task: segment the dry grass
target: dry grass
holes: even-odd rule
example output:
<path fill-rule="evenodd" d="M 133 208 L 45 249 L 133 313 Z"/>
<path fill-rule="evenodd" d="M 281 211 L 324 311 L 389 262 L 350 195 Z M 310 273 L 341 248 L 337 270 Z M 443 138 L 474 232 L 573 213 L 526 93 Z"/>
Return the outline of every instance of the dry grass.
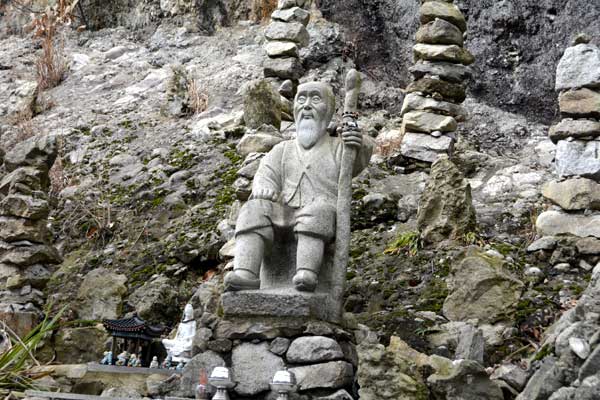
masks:
<path fill-rule="evenodd" d="M 70 185 L 70 181 L 65 174 L 63 161 L 64 153 L 64 145 L 62 137 L 58 137 L 58 154 L 55 162 L 49 172 L 50 184 L 50 194 L 56 197 L 65 188 Z"/>
<path fill-rule="evenodd" d="M 39 90 L 41 91 L 58 86 L 65 78 L 68 69 L 64 49 L 62 42 L 57 43 L 57 41 L 50 37 L 45 37 L 42 41 L 42 53 L 36 61 L 36 71 Z"/>
<path fill-rule="evenodd" d="M 16 132 L 9 137 L 5 137 L 3 140 L 4 149 L 8 151 L 14 147 L 15 145 L 36 135 L 36 127 L 32 120 L 33 116 L 33 110 L 30 108 L 26 108 L 10 116 L 8 122 L 16 128 Z"/>
<path fill-rule="evenodd" d="M 254 0 L 252 4 L 252 18 L 257 22 L 263 22 L 269 20 L 273 11 L 277 8 L 278 2 L 277 0 Z"/>
<path fill-rule="evenodd" d="M 189 107 L 190 111 L 194 114 L 198 114 L 206 110 L 208 106 L 208 95 L 201 87 L 195 79 L 191 79 L 188 84 L 188 91 Z"/>
<path fill-rule="evenodd" d="M 61 83 L 65 78 L 67 71 L 67 65 L 66 58 L 64 54 L 64 42 L 59 39 L 59 31 L 61 27 L 71 25 L 74 19 L 73 14 L 73 10 L 76 6 L 79 0 L 57 0 L 52 6 L 48 6 L 44 12 L 34 17 L 30 25 L 34 38 L 41 41 L 42 52 L 36 63 L 36 68 L 39 90 L 43 90 L 54 87 Z"/>
<path fill-rule="evenodd" d="M 399 150 L 403 140 L 403 135 L 396 136 L 384 138 L 377 138 L 376 142 L 375 153 L 386 157 L 391 155 L 395 152 Z"/>

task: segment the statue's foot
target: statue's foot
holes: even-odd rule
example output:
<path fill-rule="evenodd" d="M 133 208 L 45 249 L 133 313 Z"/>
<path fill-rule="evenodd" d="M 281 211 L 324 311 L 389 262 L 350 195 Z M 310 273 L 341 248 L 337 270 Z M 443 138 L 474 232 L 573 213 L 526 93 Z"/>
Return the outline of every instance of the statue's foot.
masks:
<path fill-rule="evenodd" d="M 241 270 L 234 270 L 227 273 L 224 279 L 224 291 L 256 290 L 260 288 L 260 280 L 256 275 L 249 271 L 239 269 Z"/>
<path fill-rule="evenodd" d="M 299 269 L 293 278 L 293 283 L 298 291 L 302 291 L 313 292 L 316 288 L 318 282 L 316 273 L 310 270 L 306 269 Z"/>

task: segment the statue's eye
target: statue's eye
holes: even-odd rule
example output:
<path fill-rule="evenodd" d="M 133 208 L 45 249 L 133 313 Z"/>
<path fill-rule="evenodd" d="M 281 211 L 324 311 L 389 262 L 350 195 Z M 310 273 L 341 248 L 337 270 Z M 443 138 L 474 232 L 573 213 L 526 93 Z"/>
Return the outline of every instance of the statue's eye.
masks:
<path fill-rule="evenodd" d="M 297 102 L 301 104 L 304 104 L 302 103 L 306 102 L 306 98 L 305 96 L 301 96 L 297 98 Z"/>
<path fill-rule="evenodd" d="M 313 101 L 311 102 L 317 103 L 321 101 L 321 98 L 318 96 L 313 96 L 311 100 Z"/>

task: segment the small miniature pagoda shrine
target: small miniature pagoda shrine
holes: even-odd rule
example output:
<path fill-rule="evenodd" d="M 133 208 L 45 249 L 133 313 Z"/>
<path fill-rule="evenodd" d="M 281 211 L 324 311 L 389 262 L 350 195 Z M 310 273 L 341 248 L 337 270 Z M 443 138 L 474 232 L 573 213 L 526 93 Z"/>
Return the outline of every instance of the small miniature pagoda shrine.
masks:
<path fill-rule="evenodd" d="M 113 356 L 113 364 L 116 360 L 116 355 L 122 351 L 126 351 L 132 354 L 137 354 L 141 361 L 143 366 L 148 367 L 152 358 L 152 345 L 155 340 L 160 338 L 166 329 L 162 326 L 152 326 L 136 315 L 131 318 L 112 320 L 106 319 L 102 321 L 105 328 L 112 336 L 112 345 L 111 349 Z"/>

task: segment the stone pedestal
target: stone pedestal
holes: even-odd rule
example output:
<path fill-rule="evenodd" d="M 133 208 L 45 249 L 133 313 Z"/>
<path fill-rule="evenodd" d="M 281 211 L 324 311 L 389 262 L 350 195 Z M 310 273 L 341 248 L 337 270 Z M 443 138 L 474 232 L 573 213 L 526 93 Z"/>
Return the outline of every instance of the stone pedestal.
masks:
<path fill-rule="evenodd" d="M 282 288 L 278 289 L 271 289 L 256 291 L 250 291 L 228 292 L 222 295 L 222 301 L 223 311 L 226 316 L 270 316 L 304 318 L 309 319 L 336 320 L 337 316 L 331 310 L 324 306 L 328 300 L 328 296 L 323 293 L 313 293 L 299 292 L 292 288 Z"/>
<path fill-rule="evenodd" d="M 191 397 L 200 373 L 200 369 L 205 369 L 208 374 L 214 366 L 226 366 L 231 369 L 236 386 L 228 392 L 232 399 L 250 398 L 255 399 L 273 399 L 278 395 L 270 390 L 269 383 L 277 371 L 285 369 L 293 372 L 298 382 L 298 392 L 292 395 L 290 399 L 324 399 L 335 394 L 335 398 L 353 399 L 358 397 L 353 392 L 355 385 L 355 375 L 358 362 L 353 333 L 338 325 L 307 318 L 299 314 L 296 318 L 245 317 L 221 319 L 214 322 L 211 339 L 207 344 L 208 350 L 193 357 L 183 370 L 180 392 L 171 394 Z M 268 302 L 269 296 L 284 296 L 283 294 L 265 293 L 264 297 L 258 299 L 246 291 L 225 295 L 223 299 L 230 309 L 234 308 L 245 299 Z M 304 311 L 299 307 L 293 307 L 301 314 L 310 311 L 311 302 L 307 300 Z M 288 296 L 288 299 L 296 299 L 296 296 Z"/>

